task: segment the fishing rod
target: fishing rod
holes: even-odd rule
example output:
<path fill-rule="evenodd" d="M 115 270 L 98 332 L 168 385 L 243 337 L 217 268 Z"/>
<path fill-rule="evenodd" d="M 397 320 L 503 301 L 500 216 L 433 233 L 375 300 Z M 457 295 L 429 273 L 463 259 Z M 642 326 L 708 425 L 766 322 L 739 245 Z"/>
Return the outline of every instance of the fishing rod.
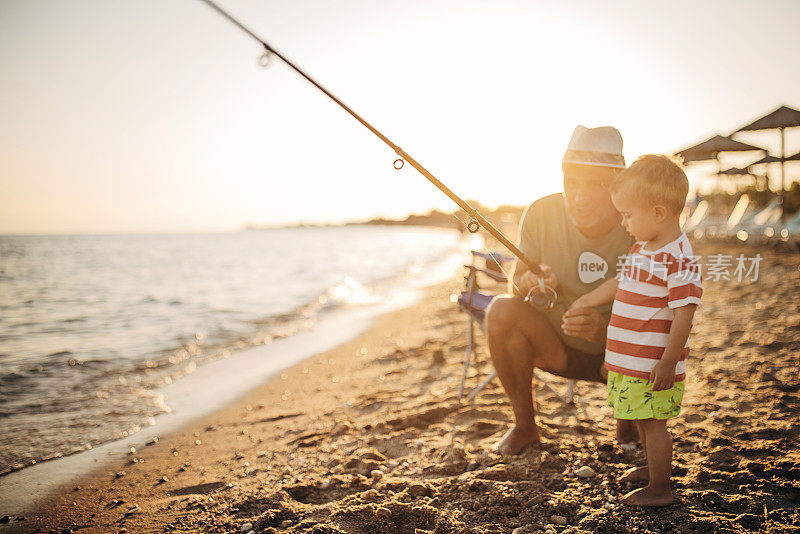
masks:
<path fill-rule="evenodd" d="M 544 274 L 540 266 L 519 249 L 475 209 L 453 192 L 412 157 L 311 77 L 231 15 L 211 0 L 201 0 L 260 44 L 265 50 L 259 61 L 262 66 L 268 66 L 273 55 L 281 60 L 293 70 L 326 95 L 391 148 L 400 157 L 392 163 L 396 170 L 402 169 L 406 161 L 465 211 L 470 218 L 466 225 L 469 232 L 476 233 L 482 227 L 501 243 L 531 270 L 539 279 L 539 284 L 531 289 L 524 299 L 539 310 L 549 310 L 554 308 L 557 300 L 557 294 L 554 289 L 544 284 L 543 280 Z"/>

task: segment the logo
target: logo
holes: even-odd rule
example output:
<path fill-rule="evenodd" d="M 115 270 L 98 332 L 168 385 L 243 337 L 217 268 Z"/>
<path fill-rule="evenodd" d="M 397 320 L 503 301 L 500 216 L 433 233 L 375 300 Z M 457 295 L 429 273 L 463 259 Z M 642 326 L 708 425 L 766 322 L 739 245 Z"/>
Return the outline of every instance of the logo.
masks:
<path fill-rule="evenodd" d="M 604 278 L 605 275 L 608 271 L 608 264 L 602 257 L 592 252 L 586 251 L 581 254 L 578 261 L 578 272 L 581 282 L 588 284 Z"/>

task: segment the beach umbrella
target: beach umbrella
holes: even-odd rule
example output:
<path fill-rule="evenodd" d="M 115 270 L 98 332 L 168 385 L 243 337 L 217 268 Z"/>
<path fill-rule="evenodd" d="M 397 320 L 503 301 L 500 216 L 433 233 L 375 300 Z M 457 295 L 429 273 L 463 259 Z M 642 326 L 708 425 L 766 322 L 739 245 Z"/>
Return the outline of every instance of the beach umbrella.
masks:
<path fill-rule="evenodd" d="M 719 174 L 727 175 L 732 176 L 754 176 L 752 172 L 746 167 L 744 168 L 732 167 L 722 171 L 721 170 Z"/>
<path fill-rule="evenodd" d="M 768 152 L 763 148 L 737 141 L 720 135 L 716 135 L 711 138 L 698 144 L 676 152 L 676 154 L 682 157 L 685 163 L 689 163 L 698 161 L 715 160 L 719 163 L 718 158 L 718 153 L 726 152 L 761 151 Z"/>
<path fill-rule="evenodd" d="M 771 155 L 767 155 L 760 159 L 751 163 L 745 167 L 748 168 L 757 165 L 773 163 L 784 161 L 782 159 Z M 767 190 L 769 189 L 769 176 L 765 173 L 764 175 L 760 175 L 764 180 L 764 189 Z"/>
<path fill-rule="evenodd" d="M 780 162 L 782 161 L 782 159 L 774 156 L 768 155 L 761 159 L 754 162 L 753 162 L 747 166 L 749 167 L 754 165 L 771 163 Z"/>
<path fill-rule="evenodd" d="M 766 154 L 766 149 L 734 140 L 729 137 L 719 135 L 715 135 L 709 139 L 698 144 L 681 150 L 675 153 L 682 157 L 685 163 L 712 160 L 716 162 L 717 170 L 715 175 L 721 175 L 720 162 L 718 156 L 720 152 L 734 152 L 761 151 Z"/>
<path fill-rule="evenodd" d="M 785 129 L 800 126 L 800 111 L 784 106 L 782 106 L 774 111 L 760 118 L 749 124 L 738 129 L 735 133 L 746 131 L 754 131 L 776 129 L 780 131 L 780 139 L 781 149 L 779 159 L 781 166 L 781 176 L 780 187 L 781 205 L 783 205 L 785 190 L 785 157 Z"/>
<path fill-rule="evenodd" d="M 800 126 L 800 111 L 782 105 L 781 107 L 749 124 L 738 129 L 736 132 L 761 130 L 768 129 L 782 129 L 792 127 Z"/>

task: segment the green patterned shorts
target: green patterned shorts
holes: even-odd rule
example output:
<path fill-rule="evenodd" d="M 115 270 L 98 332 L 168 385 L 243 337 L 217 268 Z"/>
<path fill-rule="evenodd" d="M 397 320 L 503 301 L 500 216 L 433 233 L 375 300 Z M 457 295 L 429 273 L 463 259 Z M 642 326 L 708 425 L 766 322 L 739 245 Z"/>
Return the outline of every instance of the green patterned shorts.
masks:
<path fill-rule="evenodd" d="M 645 379 L 636 378 L 609 371 L 607 382 L 608 395 L 607 400 L 608 405 L 614 407 L 614 416 L 618 419 L 636 420 L 651 419 L 666 419 L 677 416 L 680 412 L 681 404 L 685 386 L 685 381 L 676 382 L 669 390 L 652 391 L 652 383 Z"/>

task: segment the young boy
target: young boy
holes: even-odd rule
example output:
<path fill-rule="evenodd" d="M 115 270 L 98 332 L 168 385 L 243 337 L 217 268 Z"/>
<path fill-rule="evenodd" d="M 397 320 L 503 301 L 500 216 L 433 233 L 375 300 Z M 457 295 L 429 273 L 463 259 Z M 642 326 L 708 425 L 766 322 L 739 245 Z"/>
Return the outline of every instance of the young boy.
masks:
<path fill-rule="evenodd" d="M 694 315 L 702 293 L 700 272 L 687 237 L 681 230 L 679 219 L 688 191 L 688 181 L 682 168 L 666 155 L 644 155 L 615 177 L 611 187 L 612 201 L 622 217 L 622 225 L 636 240 L 620 274 L 577 300 L 571 307 L 595 307 L 613 300 L 612 315 L 608 326 L 605 365 L 608 372 L 608 404 L 614 408 L 616 418 L 635 420 L 647 458 L 647 467 L 634 468 L 623 474 L 622 481 L 649 480 L 648 485 L 624 495 L 623 503 L 641 506 L 667 506 L 673 501 L 670 485 L 672 441 L 666 425 L 667 418 L 678 416 L 684 390 L 685 362 L 689 350 L 687 341 Z"/>

